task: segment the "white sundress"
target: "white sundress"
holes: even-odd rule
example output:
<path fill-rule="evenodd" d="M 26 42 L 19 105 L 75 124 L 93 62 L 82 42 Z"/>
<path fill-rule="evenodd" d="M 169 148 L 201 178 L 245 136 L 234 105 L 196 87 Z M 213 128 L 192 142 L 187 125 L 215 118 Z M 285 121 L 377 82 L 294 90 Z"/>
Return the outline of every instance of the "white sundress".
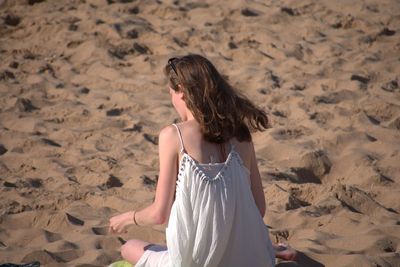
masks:
<path fill-rule="evenodd" d="M 177 129 L 181 144 L 182 157 L 178 174 L 175 199 L 171 211 L 166 232 L 167 249 L 157 245 L 146 250 L 135 267 L 242 267 L 246 266 L 259 267 L 266 267 L 275 266 L 275 253 L 266 227 L 255 203 L 250 187 L 249 170 L 244 166 L 239 154 L 235 150 L 233 144 L 225 163 L 200 164 L 185 152 L 182 137 L 178 126 L 173 124 Z"/>

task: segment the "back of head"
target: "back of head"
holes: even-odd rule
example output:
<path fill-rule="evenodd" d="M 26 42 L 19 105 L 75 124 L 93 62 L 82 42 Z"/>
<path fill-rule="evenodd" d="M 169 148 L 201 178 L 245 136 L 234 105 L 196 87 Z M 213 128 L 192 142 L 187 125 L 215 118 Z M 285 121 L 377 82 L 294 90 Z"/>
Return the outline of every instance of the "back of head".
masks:
<path fill-rule="evenodd" d="M 190 54 L 185 56 L 177 58 L 171 58 L 165 67 L 164 71 L 169 80 L 170 86 L 174 91 L 183 91 L 184 95 L 184 100 L 187 106 L 201 126 L 201 130 L 205 139 L 211 142 L 218 143 L 223 143 L 235 136 L 240 141 L 251 141 L 250 130 L 265 130 L 268 126 L 268 119 L 264 111 L 258 108 L 244 96 L 237 92 L 222 76 L 208 59 L 199 55 L 194 54 Z"/>

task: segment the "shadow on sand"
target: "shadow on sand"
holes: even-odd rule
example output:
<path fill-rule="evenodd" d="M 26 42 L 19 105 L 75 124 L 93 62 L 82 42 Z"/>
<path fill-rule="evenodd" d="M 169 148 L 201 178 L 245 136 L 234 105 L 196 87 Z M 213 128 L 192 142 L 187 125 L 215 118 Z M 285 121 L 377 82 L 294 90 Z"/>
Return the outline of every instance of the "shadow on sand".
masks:
<path fill-rule="evenodd" d="M 296 262 L 294 262 L 282 261 L 277 264 L 276 263 L 276 267 L 324 267 L 326 266 L 322 264 L 309 257 L 303 253 L 299 251 L 297 251 L 297 258 Z"/>

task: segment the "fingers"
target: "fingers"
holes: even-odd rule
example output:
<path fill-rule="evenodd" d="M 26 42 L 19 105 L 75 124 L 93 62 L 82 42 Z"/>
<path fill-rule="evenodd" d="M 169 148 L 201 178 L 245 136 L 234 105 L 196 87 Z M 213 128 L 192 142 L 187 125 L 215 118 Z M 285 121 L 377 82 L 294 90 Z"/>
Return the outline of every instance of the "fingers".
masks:
<path fill-rule="evenodd" d="M 126 227 L 121 226 L 123 227 L 121 227 L 114 225 L 110 224 L 109 229 L 109 233 L 114 234 L 120 234 L 129 232 L 125 229 L 124 228 Z"/>
<path fill-rule="evenodd" d="M 121 232 L 118 226 L 114 224 L 110 224 L 109 228 L 109 232 L 113 234 L 117 234 Z"/>
<path fill-rule="evenodd" d="M 126 227 L 128 224 L 126 218 L 128 217 L 123 214 L 119 214 L 121 215 L 114 216 L 110 218 L 109 223 L 109 233 L 114 234 L 118 234 L 127 233 Z"/>
<path fill-rule="evenodd" d="M 109 222 L 109 233 L 113 234 L 118 233 L 118 227 L 116 223 L 112 220 L 112 217 Z"/>
<path fill-rule="evenodd" d="M 108 232 L 112 234 L 114 233 L 114 229 L 110 224 L 109 227 L 109 231 Z"/>
<path fill-rule="evenodd" d="M 117 234 L 119 231 L 118 222 L 115 217 L 117 217 L 115 216 L 113 217 L 111 217 L 109 221 L 109 233 L 113 234 Z"/>
<path fill-rule="evenodd" d="M 109 233 L 114 234 L 119 234 L 122 232 L 120 231 L 116 228 L 110 227 L 109 229 Z"/>

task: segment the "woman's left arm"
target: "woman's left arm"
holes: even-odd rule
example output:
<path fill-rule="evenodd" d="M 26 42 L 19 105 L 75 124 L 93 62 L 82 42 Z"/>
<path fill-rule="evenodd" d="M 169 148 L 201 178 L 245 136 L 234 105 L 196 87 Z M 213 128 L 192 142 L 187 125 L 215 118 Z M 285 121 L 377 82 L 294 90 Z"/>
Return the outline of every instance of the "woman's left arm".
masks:
<path fill-rule="evenodd" d="M 131 211 L 115 216 L 110 219 L 110 231 L 119 233 L 123 232 L 127 225 L 134 224 L 133 216 L 134 214 L 137 225 L 157 225 L 166 223 L 169 217 L 173 201 L 175 191 L 178 163 L 178 155 L 180 143 L 174 126 L 170 125 L 161 130 L 159 137 L 159 155 L 160 165 L 159 178 L 157 184 L 155 198 L 153 203 L 147 207 L 139 211 Z"/>

